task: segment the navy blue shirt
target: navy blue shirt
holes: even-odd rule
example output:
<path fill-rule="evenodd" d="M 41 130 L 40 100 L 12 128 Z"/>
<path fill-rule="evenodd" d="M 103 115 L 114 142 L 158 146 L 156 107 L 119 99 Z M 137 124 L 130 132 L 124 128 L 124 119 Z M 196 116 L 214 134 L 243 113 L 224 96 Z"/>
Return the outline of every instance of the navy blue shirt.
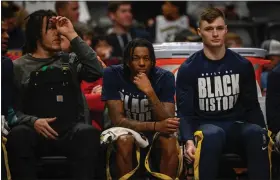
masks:
<path fill-rule="evenodd" d="M 121 100 L 123 101 L 125 116 L 128 118 L 141 121 L 154 121 L 152 111 L 151 105 L 146 95 L 140 90 L 137 87 L 130 79 L 129 72 L 121 65 L 112 65 L 114 66 L 107 67 L 104 71 L 103 81 L 102 98 L 103 101 L 112 100 Z M 156 67 L 150 71 L 149 77 L 151 84 L 157 96 L 161 102 L 169 102 L 174 103 L 175 85 L 175 80 L 174 75 L 170 72 L 160 68 Z"/>
<path fill-rule="evenodd" d="M 268 83 L 266 95 L 266 113 L 269 131 L 270 129 L 274 134 L 278 133 L 280 130 L 280 64 L 278 64 L 272 71 L 269 75 L 268 78 Z"/>
<path fill-rule="evenodd" d="M 2 77 L 1 86 L 2 90 L 1 91 L 1 114 L 7 116 L 9 108 L 12 108 L 14 104 L 15 92 L 15 87 L 13 83 L 14 77 L 13 68 L 13 64 L 12 60 L 5 56 L 2 56 L 1 59 L 1 79 Z"/>
<path fill-rule="evenodd" d="M 193 139 L 193 134 L 198 126 L 200 121 L 248 121 L 265 127 L 264 118 L 258 101 L 256 83 L 254 70 L 251 62 L 238 54 L 226 48 L 225 56 L 219 60 L 211 60 L 207 58 L 202 49 L 194 54 L 179 67 L 176 83 L 176 92 L 178 115 L 181 118 L 180 123 L 180 130 L 182 141 Z"/>

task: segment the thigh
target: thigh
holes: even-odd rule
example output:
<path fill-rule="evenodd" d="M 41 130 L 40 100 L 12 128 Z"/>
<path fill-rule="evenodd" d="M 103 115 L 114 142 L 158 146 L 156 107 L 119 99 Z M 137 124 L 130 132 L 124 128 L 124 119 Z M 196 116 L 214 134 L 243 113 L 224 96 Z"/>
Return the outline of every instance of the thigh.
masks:
<path fill-rule="evenodd" d="M 94 151 L 99 149 L 100 145 L 100 134 L 101 132 L 92 126 L 87 124 L 81 123 L 77 123 L 68 131 L 64 134 L 61 135 L 56 142 L 56 148 L 61 150 L 61 152 L 67 155 L 82 156 L 88 156 L 90 152 L 90 151 Z M 90 153 L 94 153 L 96 152 L 92 152 Z"/>
<path fill-rule="evenodd" d="M 217 125 L 211 124 L 202 124 L 198 127 L 197 131 L 201 131 L 203 136 L 203 141 L 211 142 L 210 145 L 215 145 L 216 143 L 223 144 L 224 146 L 226 139 L 226 133 L 223 128 L 223 127 Z"/>

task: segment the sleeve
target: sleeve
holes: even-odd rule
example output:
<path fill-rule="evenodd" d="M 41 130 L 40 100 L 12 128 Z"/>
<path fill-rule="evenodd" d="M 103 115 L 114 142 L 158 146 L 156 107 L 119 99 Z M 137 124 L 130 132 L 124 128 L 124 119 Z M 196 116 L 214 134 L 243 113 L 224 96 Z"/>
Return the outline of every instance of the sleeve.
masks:
<path fill-rule="evenodd" d="M 77 56 L 74 63 L 77 68 L 77 72 L 79 73 L 79 78 L 80 80 L 84 80 L 88 82 L 92 82 L 102 77 L 103 73 L 103 68 L 101 64 L 98 60 L 95 51 L 89 46 L 78 36 L 71 41 L 71 46 L 73 51 Z"/>
<path fill-rule="evenodd" d="M 176 83 L 176 94 L 177 112 L 178 116 L 180 119 L 180 128 L 179 126 L 180 132 L 180 137 L 182 141 L 193 140 L 194 128 L 193 122 L 194 114 L 194 78 L 189 71 L 189 67 L 184 64 L 179 68 Z"/>
<path fill-rule="evenodd" d="M 263 128 L 267 128 L 266 127 L 263 114 L 258 100 L 256 83 L 255 74 L 253 66 L 250 61 L 246 60 L 248 62 L 243 66 L 245 66 L 241 79 L 240 90 L 241 88 L 240 94 L 241 102 L 245 111 L 245 118 L 248 122 L 253 123 L 259 125 Z"/>
<path fill-rule="evenodd" d="M 266 115 L 267 117 L 268 129 L 272 131 L 271 132 L 275 134 L 279 131 L 280 131 L 280 80 L 279 82 L 280 77 L 280 73 L 278 72 L 273 72 L 273 71 L 269 74 L 268 78 L 268 82 L 266 98 Z"/>
<path fill-rule="evenodd" d="M 174 102 L 175 88 L 175 79 L 174 75 L 170 72 L 167 72 L 164 78 L 163 80 L 162 78 L 162 83 L 163 81 L 161 88 L 162 86 L 162 90 L 158 97 L 161 102 L 165 102 L 176 103 Z"/>
<path fill-rule="evenodd" d="M 119 92 L 118 85 L 117 83 L 121 81 L 117 79 L 118 75 L 115 73 L 111 67 L 106 67 L 104 71 L 103 81 L 102 92 L 101 99 L 102 101 L 113 100 L 121 100 L 121 97 Z"/>

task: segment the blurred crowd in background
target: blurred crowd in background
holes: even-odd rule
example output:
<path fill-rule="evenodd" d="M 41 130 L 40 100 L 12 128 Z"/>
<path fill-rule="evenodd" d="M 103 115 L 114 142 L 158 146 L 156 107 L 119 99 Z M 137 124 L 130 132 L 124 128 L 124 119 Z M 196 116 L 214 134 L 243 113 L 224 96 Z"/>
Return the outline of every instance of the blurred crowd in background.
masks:
<path fill-rule="evenodd" d="M 147 39 L 153 43 L 176 42 L 200 42 L 201 40 L 196 31 L 198 24 L 198 18 L 201 11 L 206 7 L 216 7 L 224 11 L 227 20 L 228 32 L 225 42 L 228 47 L 257 47 L 266 49 L 268 53 L 267 59 L 271 60 L 271 64 L 266 65 L 263 75 L 262 87 L 266 88 L 266 80 L 267 72 L 271 70 L 280 60 L 280 17 L 277 13 L 280 8 L 280 2 L 272 2 L 220 1 L 199 2 L 183 1 L 145 1 L 141 2 L 131 1 L 77 1 L 46 1 L 42 2 L 36 1 L 20 1 L 10 2 L 1 1 L 1 8 L 2 12 L 1 17 L 7 19 L 9 36 L 8 47 L 8 56 L 12 59 L 16 59 L 24 53 L 23 45 L 25 41 L 25 19 L 31 13 L 40 9 L 48 9 L 52 10 L 61 16 L 65 16 L 71 20 L 75 26 L 76 30 L 83 40 L 95 50 L 97 54 L 107 66 L 113 64 L 118 64 L 122 62 L 122 55 L 125 45 L 131 40 L 138 37 Z"/>

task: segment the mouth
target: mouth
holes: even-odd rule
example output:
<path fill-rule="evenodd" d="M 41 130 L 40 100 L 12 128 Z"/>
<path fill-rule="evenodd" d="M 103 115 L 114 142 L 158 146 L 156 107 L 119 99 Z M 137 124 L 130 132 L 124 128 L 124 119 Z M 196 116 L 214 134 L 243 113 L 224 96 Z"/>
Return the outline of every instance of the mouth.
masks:
<path fill-rule="evenodd" d="M 212 42 L 220 42 L 220 40 L 218 39 L 214 39 L 216 40 L 212 40 Z"/>
<path fill-rule="evenodd" d="M 7 48 L 8 46 L 8 44 L 6 43 L 1 43 L 1 48 Z"/>
<path fill-rule="evenodd" d="M 138 69 L 137 71 L 139 72 L 146 73 L 146 69 Z"/>

